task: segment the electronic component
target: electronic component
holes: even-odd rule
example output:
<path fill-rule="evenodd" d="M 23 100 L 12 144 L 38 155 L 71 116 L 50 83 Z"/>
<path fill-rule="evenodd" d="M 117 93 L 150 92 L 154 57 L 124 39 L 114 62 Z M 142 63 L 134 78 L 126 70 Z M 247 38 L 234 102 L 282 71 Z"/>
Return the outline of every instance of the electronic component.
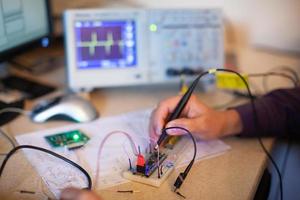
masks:
<path fill-rule="evenodd" d="M 239 90 L 241 90 L 246 89 L 246 85 L 244 83 L 242 79 L 235 74 L 234 74 L 227 72 L 220 72 L 216 73 L 216 84 L 219 89 Z M 248 75 L 244 74 L 241 74 L 247 82 L 248 82 Z"/>
<path fill-rule="evenodd" d="M 166 155 L 161 156 L 161 162 L 159 165 L 159 169 L 158 167 L 158 163 L 156 162 L 152 163 L 152 158 L 150 159 L 151 161 L 146 164 L 145 167 L 145 171 L 141 172 L 137 172 L 137 170 L 133 168 L 123 172 L 123 177 L 130 180 L 141 183 L 149 185 L 156 187 L 159 187 L 169 176 L 174 169 L 175 168 L 174 163 L 174 161 L 168 160 Z"/>
<path fill-rule="evenodd" d="M 146 154 L 146 161 L 144 157 L 144 156 L 140 154 L 138 155 L 136 169 L 134 170 L 133 168 L 132 172 L 135 174 L 144 175 L 142 176 L 150 177 L 155 170 L 159 167 L 159 163 L 160 163 L 160 166 L 167 157 L 167 154 L 163 153 L 160 153 L 159 156 L 159 162 L 158 160 L 158 152 L 156 151 L 152 152 L 154 153 Z"/>
<path fill-rule="evenodd" d="M 168 158 L 168 154 L 163 152 L 158 154 L 157 150 L 152 152 L 144 154 L 143 156 L 140 152 L 137 156 L 136 166 L 135 168 L 131 166 L 131 161 L 129 161 L 129 170 L 124 172 L 123 175 L 126 178 L 130 180 L 142 183 L 153 186 L 158 187 L 163 183 L 173 170 L 174 168 L 174 161 L 166 159 Z M 159 159 L 158 157 L 159 154 Z"/>
<path fill-rule="evenodd" d="M 89 137 L 79 130 L 73 130 L 71 131 L 60 133 L 53 135 L 45 136 L 45 138 L 50 145 L 55 148 L 60 147 L 66 146 L 69 149 L 73 149 L 78 148 L 86 144 L 89 139 Z"/>
<path fill-rule="evenodd" d="M 176 144 L 180 141 L 181 137 L 182 136 L 171 136 L 169 134 L 163 143 L 162 146 L 165 148 L 169 149 L 173 149 Z"/>

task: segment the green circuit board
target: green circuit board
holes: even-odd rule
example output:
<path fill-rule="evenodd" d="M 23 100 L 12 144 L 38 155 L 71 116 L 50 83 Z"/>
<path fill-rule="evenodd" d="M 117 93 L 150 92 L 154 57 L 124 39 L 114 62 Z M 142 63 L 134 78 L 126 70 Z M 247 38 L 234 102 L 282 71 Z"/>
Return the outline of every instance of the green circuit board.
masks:
<path fill-rule="evenodd" d="M 87 143 L 89 139 L 89 137 L 80 130 L 71 130 L 73 131 L 69 131 L 56 134 L 53 135 L 45 136 L 45 138 L 50 145 L 55 148 L 60 147 L 66 146 L 69 149 L 79 148 L 80 147 Z"/>

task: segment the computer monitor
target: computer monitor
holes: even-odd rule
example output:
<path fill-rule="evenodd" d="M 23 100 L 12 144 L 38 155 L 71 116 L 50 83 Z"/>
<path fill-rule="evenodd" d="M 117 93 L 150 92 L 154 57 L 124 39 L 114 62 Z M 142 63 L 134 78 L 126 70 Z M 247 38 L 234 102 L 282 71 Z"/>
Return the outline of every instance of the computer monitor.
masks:
<path fill-rule="evenodd" d="M 51 34 L 51 24 L 49 6 L 49 0 L 0 0 L 0 63 L 8 60 L 15 56 L 19 53 L 23 51 L 33 47 L 37 45 L 44 46 L 49 46 L 49 38 Z"/>
<path fill-rule="evenodd" d="M 7 62 L 14 58 L 16 56 L 25 51 L 27 51 L 34 47 L 41 46 L 48 47 L 51 33 L 51 25 L 49 5 L 49 0 L 0 0 L 0 110 L 9 107 L 23 107 L 24 99 L 37 97 L 54 90 L 54 87 L 38 83 L 34 81 L 28 80 L 15 75 L 9 75 L 7 68 Z M 0 125 L 6 123 L 17 116 L 15 113 L 5 113 L 0 115 Z"/>

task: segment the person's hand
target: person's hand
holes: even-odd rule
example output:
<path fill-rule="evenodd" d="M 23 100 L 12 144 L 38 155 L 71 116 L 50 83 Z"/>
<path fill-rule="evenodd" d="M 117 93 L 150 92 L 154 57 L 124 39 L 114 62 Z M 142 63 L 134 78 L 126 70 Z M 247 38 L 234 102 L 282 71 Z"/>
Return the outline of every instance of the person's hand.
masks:
<path fill-rule="evenodd" d="M 198 100 L 196 96 L 192 95 L 181 114 L 180 118 L 174 120 L 166 124 L 166 127 L 181 127 L 186 129 L 199 138 L 204 139 L 214 139 L 219 138 L 223 136 L 229 135 L 233 135 L 241 132 L 242 128 L 242 124 L 239 115 L 235 110 L 217 111 L 207 106 Z M 164 126 L 166 122 L 167 117 L 171 114 L 179 101 L 181 97 L 177 96 L 165 100 L 159 103 L 156 109 L 152 112 L 150 126 L 150 137 L 156 141 L 161 133 L 161 131 Z M 167 134 L 174 135 L 179 135 L 184 134 L 184 131 L 177 129 L 170 129 Z"/>
<path fill-rule="evenodd" d="M 67 188 L 63 190 L 61 194 L 60 200 L 101 200 L 101 198 L 95 194 L 95 193 L 91 191 L 85 190 L 74 188 Z"/>

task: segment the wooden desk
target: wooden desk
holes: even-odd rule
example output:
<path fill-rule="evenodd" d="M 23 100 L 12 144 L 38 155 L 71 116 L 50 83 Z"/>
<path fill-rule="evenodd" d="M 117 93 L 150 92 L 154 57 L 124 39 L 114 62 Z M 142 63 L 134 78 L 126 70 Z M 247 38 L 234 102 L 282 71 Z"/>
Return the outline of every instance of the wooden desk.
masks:
<path fill-rule="evenodd" d="M 241 139 L 232 137 L 223 140 L 233 148 L 223 155 L 196 163 L 182 187 L 180 191 L 189 199 L 252 199 L 263 171 L 266 165 L 266 155 L 265 155 L 256 139 Z M 177 87 L 158 87 L 153 86 L 144 88 L 140 87 L 131 87 L 127 88 L 99 90 L 91 94 L 91 100 L 99 110 L 102 117 L 155 106 L 162 99 L 171 96 L 177 93 Z M 20 195 L 16 190 L 42 191 L 41 180 L 22 153 L 19 153 L 12 158 L 6 167 L 0 182 L 0 199 L 43 199 L 41 192 L 37 195 L 24 194 Z M 129 183 L 121 185 L 101 191 L 96 191 L 105 199 L 177 199 L 181 198 L 170 190 L 180 170 L 176 170 L 169 178 L 159 189 L 137 183 Z M 27 132 L 68 124 L 67 122 L 52 122 L 45 124 L 32 124 L 26 117 L 20 117 L 3 129 L 14 135 L 18 135 Z M 221 104 L 232 97 L 222 94 L 208 93 L 205 95 L 200 95 L 201 99 L 209 104 Z M 141 193 L 129 194 L 120 194 L 115 191 L 119 189 L 132 189 L 141 191 Z M 264 142 L 269 150 L 273 143 L 273 139 L 266 139 Z M 10 148 L 2 142 L 0 149 L 2 152 Z"/>

